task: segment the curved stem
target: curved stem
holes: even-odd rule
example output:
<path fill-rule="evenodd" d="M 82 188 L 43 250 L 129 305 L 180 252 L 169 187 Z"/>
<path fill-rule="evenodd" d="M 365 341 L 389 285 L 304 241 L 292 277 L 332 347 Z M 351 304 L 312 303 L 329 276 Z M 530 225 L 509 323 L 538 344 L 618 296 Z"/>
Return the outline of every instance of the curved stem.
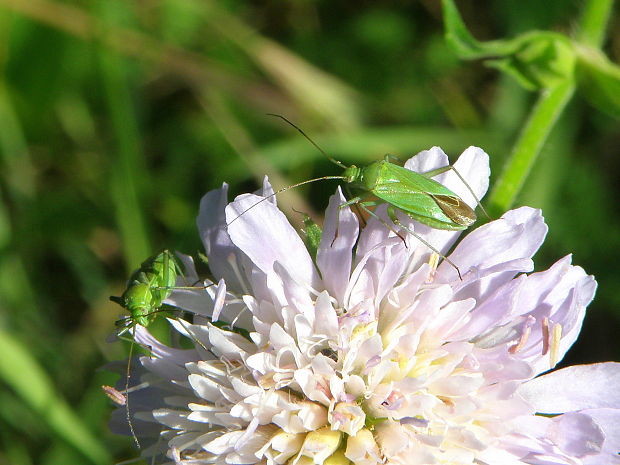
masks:
<path fill-rule="evenodd" d="M 499 216 L 513 205 L 515 199 L 522 187 L 548 136 L 555 123 L 574 93 L 575 87 L 572 80 L 550 89 L 543 90 L 521 133 L 513 151 L 504 166 L 504 170 L 496 182 L 489 198 L 489 212 L 492 217 Z"/>
<path fill-rule="evenodd" d="M 581 44 L 598 48 L 602 46 L 610 16 L 613 8 L 613 0 L 590 0 L 585 3 L 583 12 L 581 18 L 581 26 L 576 38 Z"/>
<path fill-rule="evenodd" d="M 569 77 L 563 82 L 554 87 L 541 91 L 539 98 L 521 132 L 514 149 L 504 166 L 504 170 L 495 184 L 489 199 L 489 209 L 492 216 L 498 216 L 506 210 L 511 208 L 542 148 L 549 134 L 574 93 L 575 89 L 575 82 L 573 77 Z M 579 27 L 576 37 L 579 42 L 585 45 L 598 48 L 602 45 L 605 35 L 606 28 L 613 6 L 613 0 L 587 0 L 584 5 Z"/>

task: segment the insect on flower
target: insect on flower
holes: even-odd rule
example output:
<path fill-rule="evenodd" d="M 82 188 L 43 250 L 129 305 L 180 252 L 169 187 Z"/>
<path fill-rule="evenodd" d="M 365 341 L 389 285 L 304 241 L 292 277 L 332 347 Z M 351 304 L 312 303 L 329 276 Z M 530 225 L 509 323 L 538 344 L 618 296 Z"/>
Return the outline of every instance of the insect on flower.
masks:
<path fill-rule="evenodd" d="M 320 180 L 341 179 L 352 189 L 361 193 L 350 198 L 342 207 L 356 205 L 378 220 L 400 237 L 403 238 L 391 225 L 368 208 L 383 204 L 387 204 L 387 214 L 392 223 L 415 237 L 431 250 L 442 257 L 455 268 L 460 277 L 460 271 L 457 266 L 398 218 L 397 210 L 413 219 L 434 229 L 456 231 L 466 229 L 476 221 L 477 217 L 475 212 L 461 197 L 445 186 L 431 178 L 448 171 L 453 171 L 466 187 L 483 211 L 487 215 L 474 192 L 461 175 L 452 164 L 425 172 L 413 171 L 389 161 L 394 158 L 388 155 L 382 160 L 376 161 L 366 166 L 346 165 L 330 156 L 322 149 L 300 128 L 283 116 L 271 114 L 284 120 L 299 132 L 329 160 L 344 170 L 341 176 L 325 176 L 305 181 L 280 189 L 271 195 L 276 195 L 289 189 Z M 371 199 L 374 195 L 378 200 Z"/>
<path fill-rule="evenodd" d="M 130 276 L 126 289 L 120 297 L 111 296 L 110 300 L 120 305 L 129 312 L 131 316 L 117 320 L 116 325 L 119 329 L 117 335 L 121 336 L 133 330 L 135 337 L 135 328 L 137 324 L 147 327 L 154 321 L 157 316 L 165 314 L 164 302 L 171 294 L 174 289 L 205 289 L 211 286 L 176 286 L 177 277 L 183 274 L 173 254 L 169 250 L 165 250 L 148 258 Z M 128 360 L 124 392 L 115 391 L 124 398 L 127 420 L 136 444 L 140 447 L 139 443 L 134 431 L 129 408 L 129 388 L 131 365 L 131 359 L 135 342 L 131 339 L 130 352 Z M 110 395 L 109 389 L 105 394 Z"/>

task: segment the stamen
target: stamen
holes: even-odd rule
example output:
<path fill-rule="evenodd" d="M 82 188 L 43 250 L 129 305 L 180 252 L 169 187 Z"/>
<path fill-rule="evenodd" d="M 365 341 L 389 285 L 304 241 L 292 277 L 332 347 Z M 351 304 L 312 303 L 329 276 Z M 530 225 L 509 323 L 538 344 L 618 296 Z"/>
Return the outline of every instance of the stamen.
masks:
<path fill-rule="evenodd" d="M 559 359 L 560 342 L 561 340 L 563 329 L 560 323 L 556 323 L 553 327 L 551 338 L 551 345 L 549 354 L 550 362 L 550 367 L 554 368 L 557 363 Z"/>
<path fill-rule="evenodd" d="M 101 386 L 104 393 L 116 404 L 122 406 L 126 405 L 126 396 L 122 393 L 113 387 L 106 385 Z"/>
<path fill-rule="evenodd" d="M 542 324 L 542 341 L 543 345 L 542 350 L 542 356 L 546 355 L 549 351 L 550 332 L 549 329 L 549 321 L 548 317 L 544 317 L 541 324 Z"/>
<path fill-rule="evenodd" d="M 517 343 L 508 348 L 509 353 L 514 354 L 521 350 L 525 345 L 528 340 L 531 333 L 531 328 L 532 324 L 529 318 L 534 321 L 534 318 L 530 316 L 523 326 L 525 326 L 519 339 Z"/>
<path fill-rule="evenodd" d="M 429 258 L 428 265 L 429 263 L 430 268 L 428 276 L 426 282 L 429 283 L 433 281 L 435 277 L 436 271 L 439 264 L 440 256 L 437 252 L 432 252 Z"/>

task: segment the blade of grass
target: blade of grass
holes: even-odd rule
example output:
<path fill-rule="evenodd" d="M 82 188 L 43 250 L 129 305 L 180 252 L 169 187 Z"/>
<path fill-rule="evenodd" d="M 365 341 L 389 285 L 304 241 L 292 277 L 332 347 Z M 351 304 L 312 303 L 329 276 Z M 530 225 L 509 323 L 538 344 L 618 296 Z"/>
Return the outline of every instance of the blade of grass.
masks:
<path fill-rule="evenodd" d="M 236 119 L 232 112 L 228 109 L 225 101 L 218 93 L 207 91 L 205 95 L 206 101 L 203 101 L 203 107 L 211 118 L 212 122 L 222 133 L 230 145 L 244 161 L 247 167 L 252 173 L 258 184 L 262 185 L 264 176 L 268 175 L 273 186 L 277 189 L 293 184 L 288 181 L 274 168 L 269 160 L 259 151 L 248 133 Z M 292 209 L 305 212 L 312 217 L 318 218 L 309 203 L 305 201 L 300 194 L 292 190 L 288 194 L 283 206 L 285 211 Z M 299 217 L 293 217 L 292 222 L 296 221 Z M 300 222 L 294 226 L 302 226 Z"/>
<path fill-rule="evenodd" d="M 65 32 L 86 41 L 95 41 L 120 54 L 136 58 L 142 61 L 153 63 L 165 70 L 185 79 L 188 83 L 198 89 L 208 85 L 224 90 L 263 111 L 278 111 L 292 113 L 293 104 L 276 87 L 243 78 L 237 74 L 229 72 L 217 63 L 209 60 L 201 55 L 184 50 L 161 41 L 140 32 L 107 24 L 96 17 L 77 7 L 68 4 L 46 0 L 0 0 L 0 5 L 34 20 Z"/>
<path fill-rule="evenodd" d="M 9 333 L 0 329 L 0 376 L 21 398 L 29 407 L 33 409 L 58 437 L 66 441 L 79 451 L 94 464 L 106 465 L 110 463 L 111 458 L 105 448 L 89 431 L 55 390 L 49 378 L 36 361 L 30 355 L 27 349 Z"/>
<path fill-rule="evenodd" d="M 315 142 L 328 153 L 346 162 L 370 162 L 379 159 L 387 153 L 394 154 L 404 161 L 419 151 L 428 149 L 441 140 L 441 147 L 452 156 L 459 154 L 469 145 L 478 145 L 491 153 L 503 149 L 503 144 L 494 132 L 469 129 L 456 132 L 452 129 L 432 126 L 393 126 L 386 128 L 366 128 L 341 134 L 309 134 Z M 261 154 L 272 162 L 279 169 L 292 169 L 301 164 L 312 160 L 323 159 L 322 155 L 307 141 L 296 134 L 292 135 L 282 141 L 261 147 Z"/>
<path fill-rule="evenodd" d="M 113 51 L 101 49 L 100 54 L 101 75 L 116 145 L 111 165 L 110 182 L 111 194 L 116 210 L 116 216 L 122 239 L 128 270 L 132 270 L 151 254 L 148 232 L 141 204 L 141 195 L 139 182 L 143 176 L 148 177 L 140 142 L 140 134 L 136 123 L 137 117 L 132 101 L 125 72 L 127 68 L 124 63 Z M 102 2 L 102 15 L 112 20 L 114 4 Z"/>
<path fill-rule="evenodd" d="M 294 100 L 322 120 L 326 120 L 337 129 L 342 130 L 352 129 L 360 126 L 362 117 L 361 96 L 351 87 L 334 76 L 320 69 L 279 44 L 263 36 L 245 23 L 239 18 L 229 13 L 216 2 L 210 1 L 205 3 L 201 2 L 197 4 L 197 12 L 201 12 L 211 28 L 215 28 L 225 37 L 240 48 L 259 66 L 288 92 Z"/>
<path fill-rule="evenodd" d="M 27 143 L 7 90 L 5 81 L 0 78 L 0 128 L 2 128 L 2 132 L 0 136 L 0 150 L 4 164 L 3 176 L 12 193 L 17 197 L 13 200 L 18 200 L 19 197 L 30 198 L 34 195 L 35 189 L 34 170 L 30 156 Z"/>

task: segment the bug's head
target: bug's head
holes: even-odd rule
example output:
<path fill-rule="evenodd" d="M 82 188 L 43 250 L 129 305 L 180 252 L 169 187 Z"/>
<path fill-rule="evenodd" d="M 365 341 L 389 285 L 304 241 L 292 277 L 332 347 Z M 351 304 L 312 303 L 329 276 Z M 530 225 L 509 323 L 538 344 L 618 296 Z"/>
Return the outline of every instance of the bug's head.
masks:
<path fill-rule="evenodd" d="M 347 183 L 351 183 L 356 181 L 360 178 L 361 174 L 361 169 L 354 165 L 350 165 L 352 166 L 347 167 L 342 174 L 343 179 Z"/>

